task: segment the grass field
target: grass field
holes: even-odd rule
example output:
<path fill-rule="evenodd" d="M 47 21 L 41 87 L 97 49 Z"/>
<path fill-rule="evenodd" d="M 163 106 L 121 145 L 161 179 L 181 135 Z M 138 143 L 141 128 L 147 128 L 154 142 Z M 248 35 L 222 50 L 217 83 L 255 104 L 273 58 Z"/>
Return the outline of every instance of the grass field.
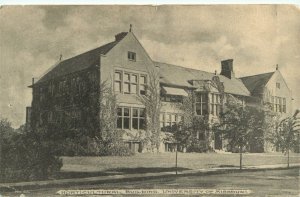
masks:
<path fill-rule="evenodd" d="M 150 172 L 173 171 L 175 166 L 175 153 L 143 153 L 128 157 L 109 157 L 111 156 L 103 157 L 63 157 L 63 163 L 62 172 L 69 173 L 67 172 L 80 173 L 99 173 L 97 175 L 131 173 L 143 173 Z M 230 154 L 208 153 L 178 153 L 178 166 L 181 170 L 186 169 L 194 169 L 218 167 L 239 166 L 239 154 L 234 153 Z M 243 166 L 255 165 L 278 164 L 286 164 L 287 160 L 286 156 L 280 153 L 274 153 L 268 154 L 259 153 L 255 154 L 245 153 L 243 156 Z M 290 159 L 290 163 L 300 163 L 300 154 L 291 154 Z"/>

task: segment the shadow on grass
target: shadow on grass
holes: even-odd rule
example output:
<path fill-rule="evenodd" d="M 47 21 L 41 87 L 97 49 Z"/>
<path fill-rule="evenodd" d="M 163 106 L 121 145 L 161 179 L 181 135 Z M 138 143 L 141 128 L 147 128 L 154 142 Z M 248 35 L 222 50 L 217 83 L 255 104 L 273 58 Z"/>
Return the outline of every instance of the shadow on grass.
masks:
<path fill-rule="evenodd" d="M 217 167 L 223 168 L 234 167 L 238 167 L 240 166 L 232 165 L 220 165 Z"/>
<path fill-rule="evenodd" d="M 131 174 L 141 174 L 150 173 L 169 172 L 175 172 L 176 168 L 175 167 L 167 168 L 147 168 L 139 167 L 137 168 L 120 168 L 110 169 L 105 171 L 87 172 L 83 172 L 63 171 L 61 172 L 54 178 L 59 179 L 78 178 L 92 177 L 101 176 L 120 175 Z M 178 172 L 185 170 L 191 170 L 188 168 L 183 168 L 179 167 L 177 168 Z"/>

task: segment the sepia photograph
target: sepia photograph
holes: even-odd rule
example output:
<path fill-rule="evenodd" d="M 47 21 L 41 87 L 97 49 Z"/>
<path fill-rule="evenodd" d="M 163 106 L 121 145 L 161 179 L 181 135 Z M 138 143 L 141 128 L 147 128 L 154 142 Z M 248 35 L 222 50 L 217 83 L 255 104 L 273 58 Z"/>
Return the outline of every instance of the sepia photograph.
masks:
<path fill-rule="evenodd" d="M 97 196 L 240 196 L 281 197 L 300 196 L 300 5 L 268 4 L 139 5 L 0 5 L 0 197 Z"/>

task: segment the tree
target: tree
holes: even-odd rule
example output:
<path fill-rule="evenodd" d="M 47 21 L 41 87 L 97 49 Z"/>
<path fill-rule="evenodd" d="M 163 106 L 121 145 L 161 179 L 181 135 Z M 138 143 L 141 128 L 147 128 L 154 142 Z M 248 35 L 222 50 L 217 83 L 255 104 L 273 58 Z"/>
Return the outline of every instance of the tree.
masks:
<path fill-rule="evenodd" d="M 287 154 L 287 166 L 289 169 L 289 153 L 292 147 L 294 146 L 296 147 L 299 143 L 299 138 L 298 138 L 300 130 L 300 120 L 298 116 L 297 118 L 297 114 L 300 112 L 297 110 L 293 116 L 290 116 L 285 118 L 280 121 L 279 122 L 275 128 L 273 133 L 269 136 L 272 136 L 269 138 L 270 142 L 280 149 L 286 156 Z"/>
<path fill-rule="evenodd" d="M 196 116 L 194 112 L 194 92 L 189 92 L 188 96 L 183 98 L 182 103 L 175 103 L 173 107 L 181 110 L 184 120 L 180 123 L 178 125 L 174 125 L 172 128 L 176 142 L 181 146 L 189 151 L 193 151 L 200 152 L 206 151 L 209 149 L 210 137 L 209 139 L 210 133 L 209 134 L 210 128 L 208 117 L 204 115 L 202 116 Z M 197 132 L 199 137 L 199 135 L 202 135 L 206 138 L 201 140 L 197 139 Z"/>
<path fill-rule="evenodd" d="M 100 132 L 98 136 L 100 139 L 105 141 L 108 140 L 108 141 L 113 139 L 117 137 L 116 135 L 117 131 L 117 117 L 118 119 L 117 112 L 117 107 L 116 96 L 113 91 L 111 87 L 107 82 L 108 81 L 105 81 L 100 84 L 100 95 L 99 104 L 100 109 L 99 113 L 100 123 Z"/>
<path fill-rule="evenodd" d="M 146 89 L 146 94 L 144 95 L 139 95 L 138 98 L 141 103 L 145 106 L 146 116 L 146 137 L 151 144 L 151 146 L 154 146 L 157 150 L 157 152 L 159 152 L 160 142 L 161 142 L 160 137 L 160 123 L 159 116 L 162 104 L 160 98 L 160 87 L 159 72 L 154 68 L 153 68 L 148 69 L 148 79 Z"/>
<path fill-rule="evenodd" d="M 231 149 L 233 152 L 237 146 L 240 156 L 240 169 L 242 169 L 242 153 L 249 145 L 253 140 L 262 140 L 263 138 L 264 120 L 263 116 L 264 116 L 263 110 L 259 110 L 258 108 L 247 106 L 245 106 L 234 98 L 228 96 L 228 100 L 225 106 L 223 111 L 220 115 L 220 123 L 214 125 L 214 132 L 223 134 L 223 138 L 228 140 Z"/>
<path fill-rule="evenodd" d="M 5 181 L 16 181 L 39 180 L 43 180 L 48 178 L 58 172 L 62 165 L 62 161 L 56 156 L 57 150 L 57 142 L 51 139 L 46 138 L 47 132 L 44 130 L 25 130 L 22 127 L 16 131 L 10 126 L 10 122 L 4 119 L 0 119 L 0 132 L 1 136 L 0 140 L 1 152 L 0 159 L 1 167 L 0 165 L 1 172 L 0 180 Z"/>

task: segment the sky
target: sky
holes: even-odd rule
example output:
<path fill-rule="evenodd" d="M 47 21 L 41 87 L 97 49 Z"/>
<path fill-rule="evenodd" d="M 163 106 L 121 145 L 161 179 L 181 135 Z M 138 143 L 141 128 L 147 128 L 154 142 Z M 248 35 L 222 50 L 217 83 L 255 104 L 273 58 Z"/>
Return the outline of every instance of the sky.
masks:
<path fill-rule="evenodd" d="M 220 61 L 226 59 L 234 59 L 234 67 L 235 75 L 239 77 L 275 71 L 276 64 L 280 65 L 279 69 L 293 93 L 294 103 L 294 108 L 300 108 L 300 76 L 300 8 L 292 5 L 212 5 L 192 6 L 187 6 L 4 6 L 0 7 L 0 118 L 6 118 L 12 122 L 12 126 L 17 127 L 25 123 L 25 107 L 31 105 L 31 89 L 26 86 L 31 84 L 32 77 L 38 78 L 59 60 L 60 54 L 66 59 L 114 40 L 114 35 L 120 32 L 129 30 L 129 24 L 132 24 L 134 33 L 153 60 L 179 65 L 211 72 L 220 72 Z"/>

